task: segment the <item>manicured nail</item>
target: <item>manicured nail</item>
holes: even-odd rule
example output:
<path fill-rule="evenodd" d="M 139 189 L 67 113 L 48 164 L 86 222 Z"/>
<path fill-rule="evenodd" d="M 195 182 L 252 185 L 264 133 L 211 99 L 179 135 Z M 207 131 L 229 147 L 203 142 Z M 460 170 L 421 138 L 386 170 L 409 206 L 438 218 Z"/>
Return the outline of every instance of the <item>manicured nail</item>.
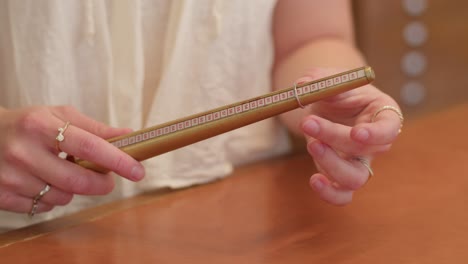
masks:
<path fill-rule="evenodd" d="M 304 132 L 311 136 L 314 136 L 318 134 L 319 132 L 319 124 L 314 120 L 307 120 L 303 125 Z"/>
<path fill-rule="evenodd" d="M 356 135 L 355 135 L 357 140 L 363 142 L 364 142 L 368 139 L 370 135 L 368 130 L 364 128 L 360 128 L 356 133 Z"/>
<path fill-rule="evenodd" d="M 309 149 L 312 155 L 316 157 L 320 157 L 324 154 L 325 150 L 325 146 L 321 142 L 317 141 L 310 144 L 309 145 Z"/>
<path fill-rule="evenodd" d="M 134 181 L 138 181 L 140 180 L 144 177 L 145 173 L 144 168 L 141 166 L 134 166 L 131 171 L 131 176 Z"/>

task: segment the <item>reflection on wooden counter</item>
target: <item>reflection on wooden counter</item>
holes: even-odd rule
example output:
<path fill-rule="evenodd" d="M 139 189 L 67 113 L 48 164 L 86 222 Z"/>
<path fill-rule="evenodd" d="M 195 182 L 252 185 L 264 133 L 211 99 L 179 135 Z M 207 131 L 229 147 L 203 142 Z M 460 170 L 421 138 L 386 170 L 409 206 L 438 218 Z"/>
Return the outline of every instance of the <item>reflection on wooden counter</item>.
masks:
<path fill-rule="evenodd" d="M 5 234 L 0 236 L 0 258 L 3 263 L 178 263 L 434 263 L 460 263 L 467 259 L 468 214 L 466 208 L 467 201 L 468 141 L 464 138 L 468 133 L 468 123 L 463 122 L 468 113 L 468 104 L 406 125 L 392 150 L 375 160 L 373 166 L 375 175 L 365 188 L 357 192 L 351 206 L 337 207 L 321 202 L 308 187 L 308 178 L 314 171 L 312 159 L 305 155 L 291 156 L 239 168 L 232 177 L 210 184 L 170 193 L 142 196 L 61 219 Z"/>

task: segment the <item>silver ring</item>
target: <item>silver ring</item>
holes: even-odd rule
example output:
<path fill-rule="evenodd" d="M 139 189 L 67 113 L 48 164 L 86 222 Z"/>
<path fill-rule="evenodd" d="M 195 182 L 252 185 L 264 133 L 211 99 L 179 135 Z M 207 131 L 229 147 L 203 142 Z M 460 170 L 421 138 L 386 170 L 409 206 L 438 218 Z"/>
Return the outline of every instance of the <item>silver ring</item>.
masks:
<path fill-rule="evenodd" d="M 36 203 L 34 204 L 33 202 L 32 208 L 29 214 L 29 217 L 32 218 L 36 213 L 38 206 L 38 204 Z"/>
<path fill-rule="evenodd" d="M 301 108 L 305 108 L 305 106 L 300 102 L 299 97 L 297 91 L 297 83 L 295 83 L 294 86 L 294 93 L 296 100 Z"/>
<path fill-rule="evenodd" d="M 38 207 L 38 203 L 43 196 L 48 192 L 50 191 L 51 187 L 49 184 L 46 184 L 46 185 L 33 199 L 32 207 L 30 212 L 29 215 L 31 217 L 33 217 L 36 213 Z"/>
<path fill-rule="evenodd" d="M 352 159 L 359 161 L 362 165 L 366 167 L 369 173 L 369 179 L 373 176 L 374 176 L 373 170 L 372 169 L 370 165 L 368 160 L 362 157 L 355 157 Z"/>

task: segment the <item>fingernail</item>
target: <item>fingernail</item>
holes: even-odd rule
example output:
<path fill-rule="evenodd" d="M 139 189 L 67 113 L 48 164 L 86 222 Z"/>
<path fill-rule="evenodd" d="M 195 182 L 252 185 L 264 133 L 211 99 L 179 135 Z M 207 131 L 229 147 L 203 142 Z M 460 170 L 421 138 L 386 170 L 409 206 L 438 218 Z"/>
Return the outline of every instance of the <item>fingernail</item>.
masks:
<path fill-rule="evenodd" d="M 360 128 L 356 133 L 356 139 L 362 142 L 364 142 L 368 139 L 370 134 L 369 134 L 368 130 L 364 128 Z"/>
<path fill-rule="evenodd" d="M 313 156 L 318 157 L 322 156 L 323 155 L 325 151 L 325 147 L 324 146 L 321 142 L 317 141 L 310 144 L 309 145 L 309 150 Z"/>
<path fill-rule="evenodd" d="M 320 129 L 318 123 L 314 120 L 307 120 L 303 125 L 304 132 L 311 136 L 314 136 L 318 134 Z"/>
<path fill-rule="evenodd" d="M 316 180 L 312 182 L 312 185 L 315 190 L 319 191 L 323 189 L 325 185 L 321 179 L 316 179 Z"/>
<path fill-rule="evenodd" d="M 131 171 L 131 176 L 133 180 L 137 181 L 141 180 L 144 176 L 145 172 L 143 167 L 141 166 L 134 166 Z"/>

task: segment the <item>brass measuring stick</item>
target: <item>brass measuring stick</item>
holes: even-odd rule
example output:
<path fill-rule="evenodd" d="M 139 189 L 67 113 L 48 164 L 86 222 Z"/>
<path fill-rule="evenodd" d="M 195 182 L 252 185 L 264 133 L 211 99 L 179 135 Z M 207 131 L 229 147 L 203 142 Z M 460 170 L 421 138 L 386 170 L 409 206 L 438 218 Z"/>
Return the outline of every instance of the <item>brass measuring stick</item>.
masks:
<path fill-rule="evenodd" d="M 194 143 L 274 116 L 312 103 L 325 98 L 371 83 L 375 78 L 373 70 L 366 66 L 337 74 L 267 94 L 186 117 L 175 120 L 110 139 L 108 141 L 137 160 L 141 161 Z M 88 161 L 77 159 L 76 163 L 86 168 L 103 173 L 109 171 Z"/>

